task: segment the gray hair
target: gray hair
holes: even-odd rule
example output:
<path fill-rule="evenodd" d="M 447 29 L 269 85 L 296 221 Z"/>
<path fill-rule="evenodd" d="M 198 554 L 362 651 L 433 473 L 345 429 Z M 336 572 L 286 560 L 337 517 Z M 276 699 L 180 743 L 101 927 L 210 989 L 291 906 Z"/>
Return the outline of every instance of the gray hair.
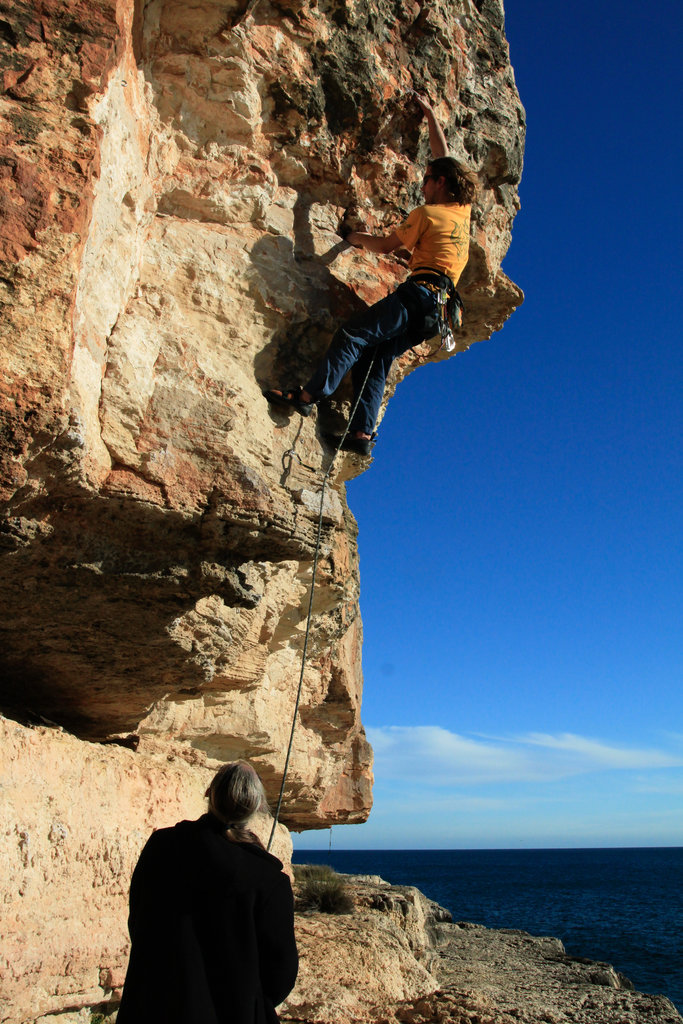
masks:
<path fill-rule="evenodd" d="M 245 761 L 237 761 L 224 764 L 212 779 L 206 794 L 209 802 L 209 811 L 226 826 L 228 838 L 235 842 L 255 842 L 261 845 L 260 840 L 246 826 L 255 813 L 268 810 L 267 800 L 263 784 L 255 769 Z"/>

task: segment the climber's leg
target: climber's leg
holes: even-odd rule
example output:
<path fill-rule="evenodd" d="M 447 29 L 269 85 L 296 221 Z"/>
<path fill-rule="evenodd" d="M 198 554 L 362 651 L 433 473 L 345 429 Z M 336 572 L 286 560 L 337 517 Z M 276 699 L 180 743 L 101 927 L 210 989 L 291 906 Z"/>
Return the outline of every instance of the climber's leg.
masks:
<path fill-rule="evenodd" d="M 408 311 L 396 292 L 388 296 L 354 316 L 337 330 L 326 353 L 308 382 L 304 385 L 303 392 L 311 396 L 314 401 L 330 395 L 334 392 L 349 369 L 355 364 L 366 349 L 370 350 L 388 340 L 405 333 L 408 325 Z"/>
<path fill-rule="evenodd" d="M 433 292 L 407 281 L 398 291 L 397 297 L 410 311 L 404 330 L 373 348 L 364 350 L 351 372 L 355 399 L 361 393 L 360 400 L 349 427 L 349 433 L 356 436 L 364 435 L 368 438 L 372 435 L 383 396 L 387 377 L 394 359 L 437 331 L 438 323 L 438 304 Z M 372 367 L 365 384 L 367 373 L 372 362 Z"/>
<path fill-rule="evenodd" d="M 368 437 L 372 435 L 384 392 L 387 377 L 395 356 L 394 345 L 391 341 L 370 349 L 366 349 L 352 369 L 352 377 L 354 401 L 360 392 L 360 399 L 349 426 L 349 434 Z"/>

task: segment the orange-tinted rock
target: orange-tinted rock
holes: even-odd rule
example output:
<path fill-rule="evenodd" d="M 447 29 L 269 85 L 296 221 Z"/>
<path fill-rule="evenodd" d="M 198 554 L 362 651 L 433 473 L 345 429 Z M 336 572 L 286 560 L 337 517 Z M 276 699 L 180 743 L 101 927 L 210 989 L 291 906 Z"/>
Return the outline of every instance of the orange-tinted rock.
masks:
<path fill-rule="evenodd" d="M 375 228 L 390 228 L 413 202 L 427 149 L 425 127 L 406 90 L 414 86 L 432 93 L 458 156 L 470 163 L 480 180 L 471 259 L 461 284 L 469 313 L 459 347 L 489 335 L 521 298 L 502 272 L 521 165 L 522 118 L 499 22 L 443 3 L 428 10 L 379 2 L 365 17 L 351 6 L 332 15 L 302 7 L 191 8 L 168 1 L 143 14 L 126 1 L 72 4 L 46 3 L 3 5 L 8 49 L 2 116 L 11 130 L 0 167 L 5 233 L 4 311 L 11 333 L 3 352 L 3 492 L 8 498 L 1 586 L 11 612 L 3 626 L 4 707 L 12 714 L 40 714 L 88 738 L 142 729 L 200 745 L 210 753 L 256 756 L 273 785 L 280 770 L 297 677 L 317 514 L 316 494 L 326 458 L 312 419 L 301 424 L 269 411 L 259 392 L 271 380 L 306 377 L 339 318 L 379 296 L 406 274 L 402 261 L 348 249 L 335 233 L 345 209 Z M 355 524 L 345 507 L 343 479 L 357 468 L 347 457 L 331 481 L 338 510 L 324 521 L 320 590 L 302 719 L 284 817 L 296 826 L 363 817 L 369 807 L 369 756 L 362 740 Z M 403 356 L 388 392 L 419 358 Z M 332 424 L 344 404 L 332 403 L 320 420 Z"/>

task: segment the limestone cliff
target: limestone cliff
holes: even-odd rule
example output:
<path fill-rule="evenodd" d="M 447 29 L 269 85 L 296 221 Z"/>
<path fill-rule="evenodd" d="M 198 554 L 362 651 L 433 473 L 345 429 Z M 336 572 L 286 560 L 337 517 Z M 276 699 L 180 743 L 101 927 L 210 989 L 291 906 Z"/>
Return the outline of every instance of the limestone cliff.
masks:
<path fill-rule="evenodd" d="M 23 916 L 27 886 L 37 899 L 55 856 L 88 864 L 106 855 L 112 878 L 106 912 L 122 944 L 125 894 L 132 861 L 147 831 L 173 814 L 189 813 L 192 777 L 199 793 L 212 762 L 242 755 L 257 764 L 272 797 L 279 786 L 301 654 L 317 516 L 320 472 L 328 463 L 318 432 L 345 413 L 345 394 L 305 422 L 269 411 L 260 394 L 267 382 L 303 380 L 340 319 L 405 276 L 405 262 L 349 249 L 335 232 L 344 213 L 373 229 L 389 229 L 419 200 L 419 181 L 428 152 L 426 130 L 407 92 L 413 87 L 432 96 L 455 153 L 479 180 L 470 260 L 460 286 L 468 310 L 458 348 L 489 337 L 522 299 L 500 268 L 516 208 L 525 124 L 509 63 L 500 0 L 320 0 L 196 0 L 0 0 L 2 63 L 0 182 L 0 301 L 3 313 L 0 388 L 0 550 L 2 709 L 9 718 L 3 755 L 12 766 L 7 810 L 8 900 L 20 950 L 43 942 Z M 345 501 L 345 482 L 363 466 L 348 455 L 337 464 L 325 508 L 321 562 L 304 690 L 282 817 L 291 829 L 366 819 L 371 803 L 371 754 L 360 722 L 361 679 L 356 525 Z M 111 959 L 95 934 L 80 956 L 64 960 L 65 980 L 33 1012 L 90 1004 Z M 116 839 L 99 811 L 74 819 L 65 842 L 53 843 L 75 797 L 60 784 L 60 773 L 94 806 L 141 814 L 137 841 L 115 856 Z M 170 759 L 187 774 L 181 800 L 158 796 Z M 90 867 L 50 893 L 64 902 L 92 885 Z M 388 393 L 420 360 L 410 352 L 396 368 Z M 39 779 L 45 796 L 40 806 L 21 803 Z M 93 762 L 103 766 L 94 791 L 88 786 Z M 114 737 L 132 748 L 93 745 Z"/>

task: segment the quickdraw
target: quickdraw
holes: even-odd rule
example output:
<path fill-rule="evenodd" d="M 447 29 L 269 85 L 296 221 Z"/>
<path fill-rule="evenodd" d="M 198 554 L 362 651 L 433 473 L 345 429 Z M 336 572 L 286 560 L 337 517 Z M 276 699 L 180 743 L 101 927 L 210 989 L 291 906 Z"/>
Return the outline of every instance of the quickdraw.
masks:
<path fill-rule="evenodd" d="M 448 309 L 449 297 L 448 289 L 444 287 L 440 287 L 437 293 L 439 308 L 439 322 L 441 341 L 441 348 L 449 353 L 455 350 L 456 342 L 450 322 Z"/>

